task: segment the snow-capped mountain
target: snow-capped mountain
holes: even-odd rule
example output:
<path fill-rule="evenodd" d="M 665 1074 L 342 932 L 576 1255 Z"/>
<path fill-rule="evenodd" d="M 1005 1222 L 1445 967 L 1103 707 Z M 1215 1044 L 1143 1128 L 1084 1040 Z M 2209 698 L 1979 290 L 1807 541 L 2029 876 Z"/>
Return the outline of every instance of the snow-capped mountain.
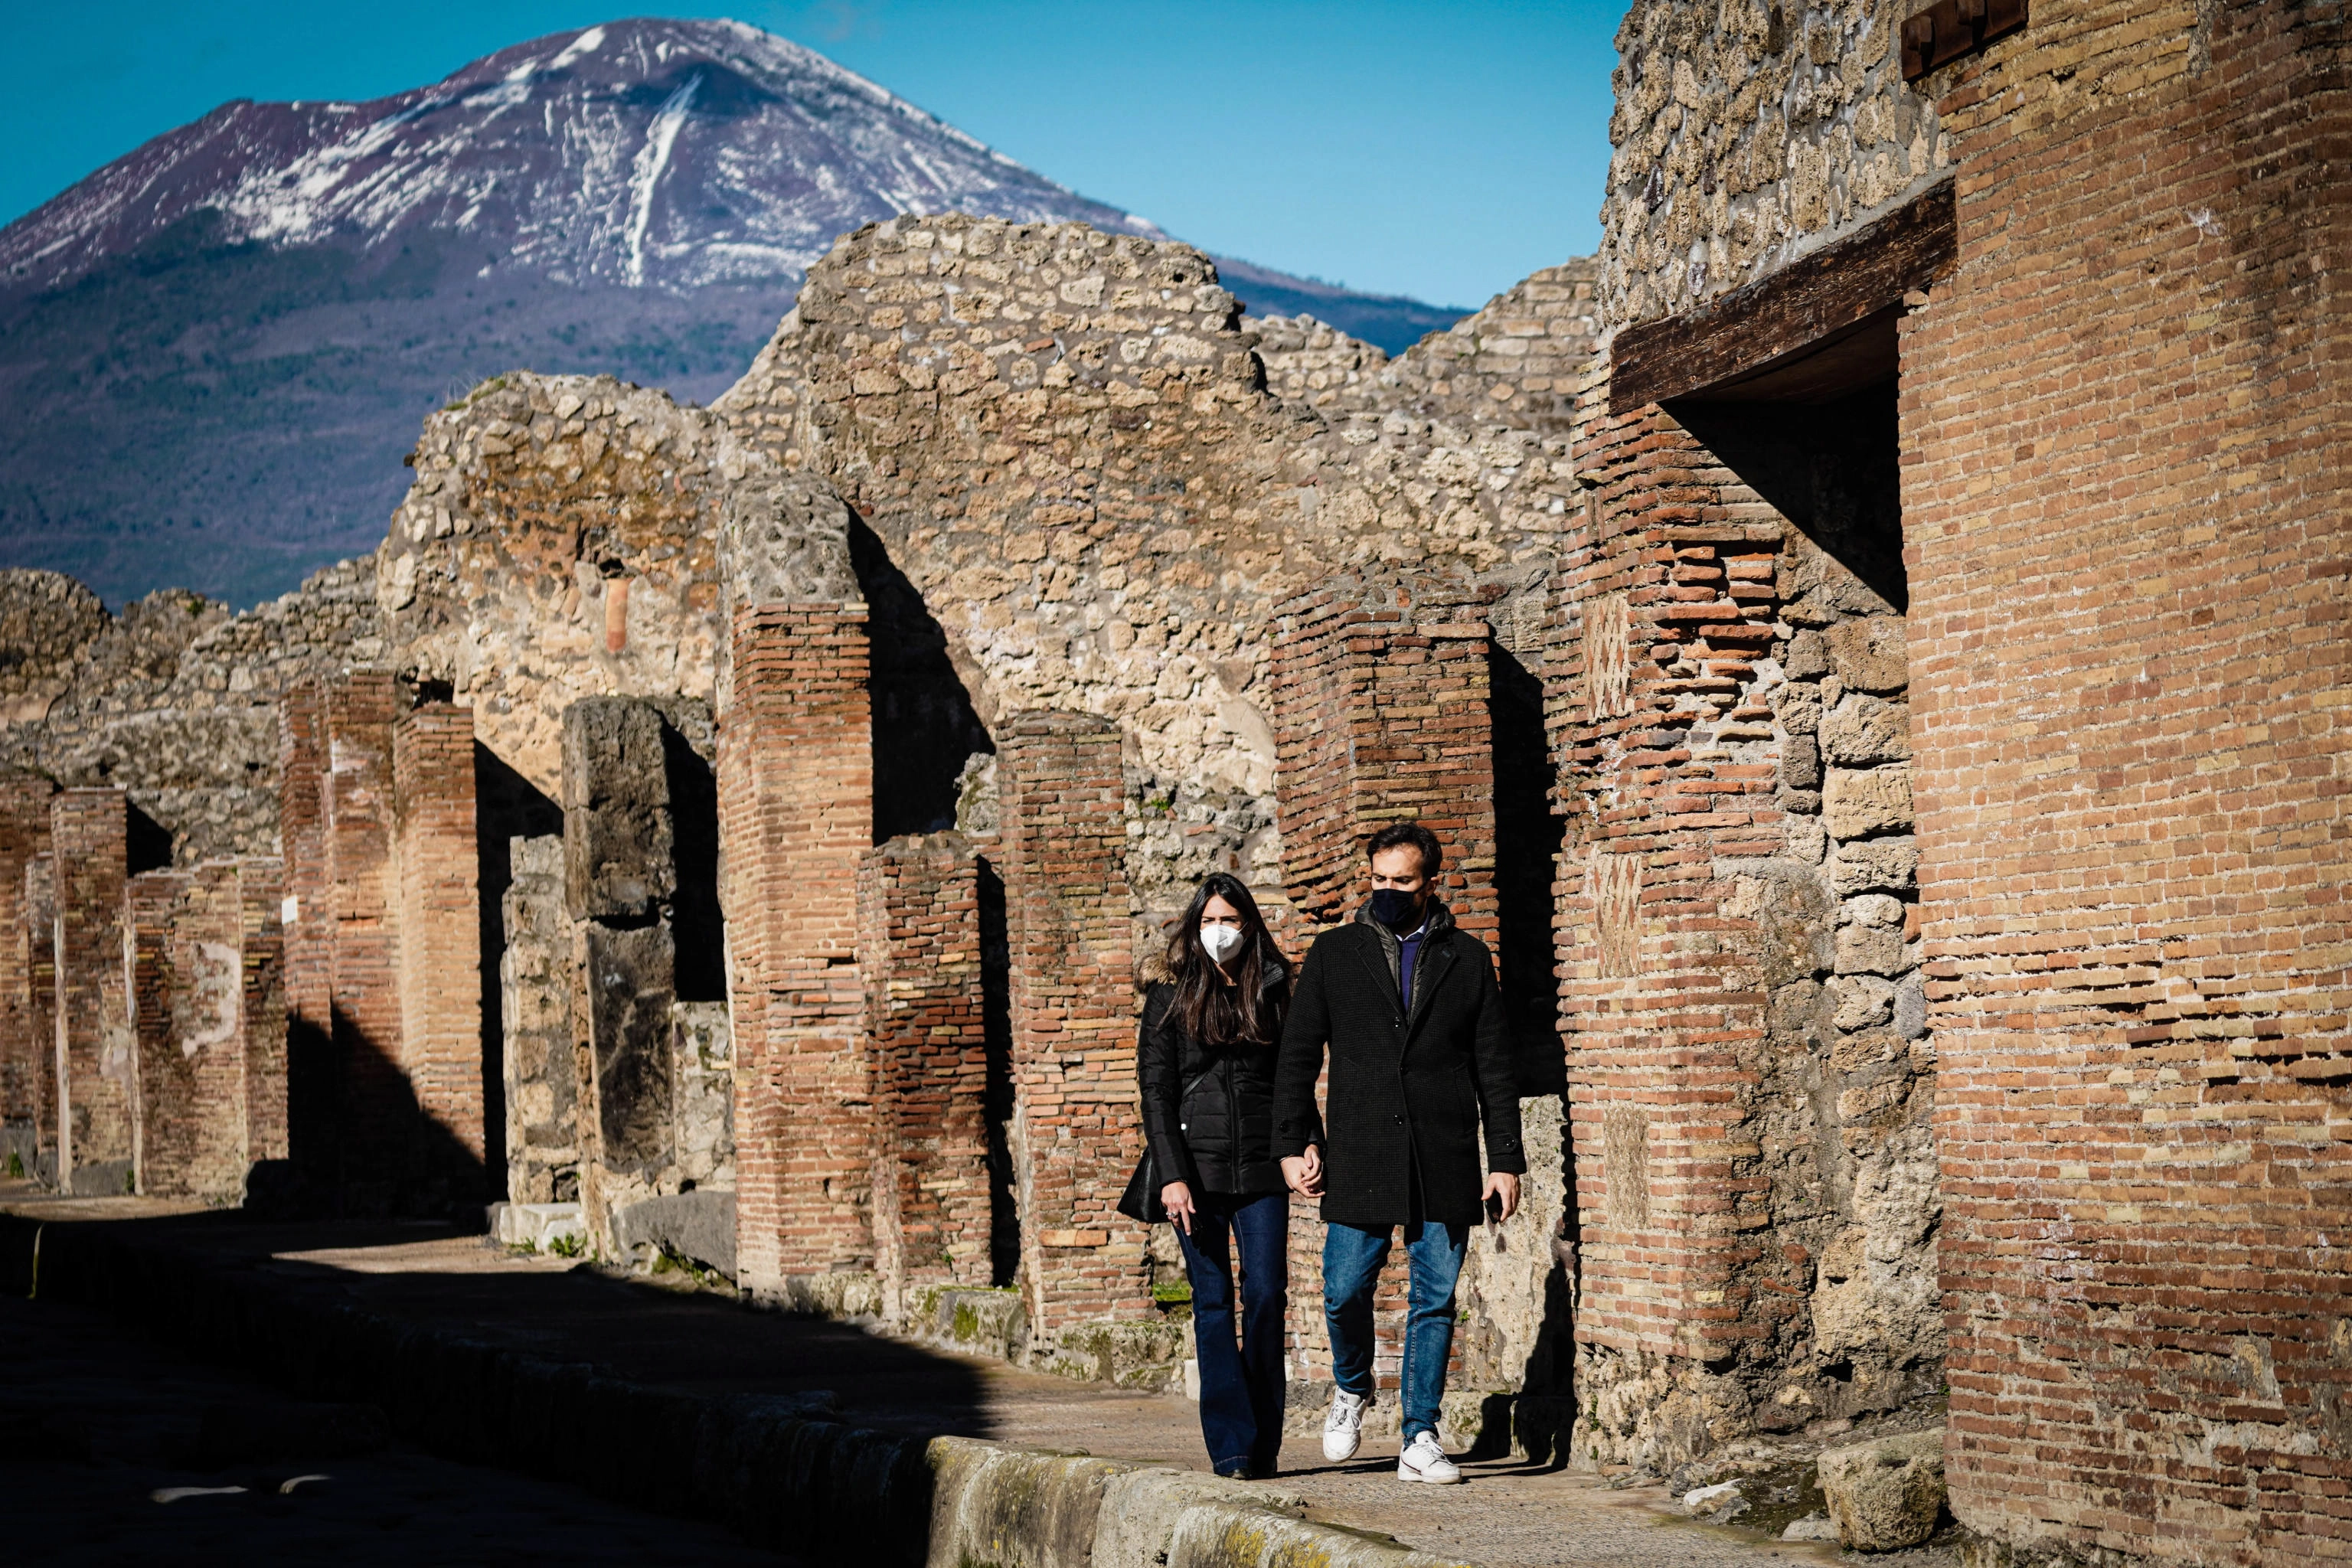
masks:
<path fill-rule="evenodd" d="M 436 85 L 367 103 L 236 101 L 148 143 L 0 232 L 0 278 L 54 288 L 203 208 L 220 213 L 222 238 L 281 246 L 351 240 L 379 247 L 419 227 L 462 238 L 483 258 L 478 271 L 523 267 L 559 279 L 677 288 L 794 276 L 848 229 L 895 212 L 958 210 L 1018 219 L 1074 220 L 1157 237 L 1150 223 L 1069 191 L 807 48 L 740 23 L 640 18 L 530 41 L 476 61 Z"/>
<path fill-rule="evenodd" d="M 0 230 L 0 563 L 68 570 L 111 599 L 184 585 L 241 601 L 285 590 L 317 565 L 374 547 L 408 477 L 401 463 L 427 410 L 507 369 L 606 373 L 705 400 L 735 380 L 791 305 L 806 267 L 845 232 L 897 212 L 955 210 L 1018 219 L 1072 220 L 1156 237 L 1146 220 L 1056 184 L 813 51 L 741 23 L 639 18 L 551 36 L 497 52 L 435 84 L 372 102 L 232 103 L 141 147 Z M 1461 313 L 1229 263 L 1228 284 L 1259 313 L 1312 313 L 1395 351 Z"/>

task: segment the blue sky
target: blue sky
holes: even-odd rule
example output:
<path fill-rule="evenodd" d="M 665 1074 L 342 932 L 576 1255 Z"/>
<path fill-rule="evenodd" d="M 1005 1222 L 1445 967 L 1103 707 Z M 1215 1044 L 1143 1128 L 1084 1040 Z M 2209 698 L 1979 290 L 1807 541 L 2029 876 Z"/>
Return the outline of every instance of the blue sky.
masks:
<path fill-rule="evenodd" d="M 845 0 L 652 8 L 656 15 L 734 16 L 811 46 L 1063 184 L 1133 211 L 1207 248 L 1367 289 L 1473 307 L 1530 271 L 1593 248 L 1609 150 L 1605 133 L 1618 4 L 1402 3 L 1087 3 L 1083 0 Z M 246 0 L 47 5 L 5 0 L 16 79 L 3 108 L 11 157 L 0 162 L 0 223 L 15 218 L 143 141 L 231 99 L 373 98 L 438 79 L 472 58 L 525 38 L 647 11 L 621 1 L 329 4 Z"/>

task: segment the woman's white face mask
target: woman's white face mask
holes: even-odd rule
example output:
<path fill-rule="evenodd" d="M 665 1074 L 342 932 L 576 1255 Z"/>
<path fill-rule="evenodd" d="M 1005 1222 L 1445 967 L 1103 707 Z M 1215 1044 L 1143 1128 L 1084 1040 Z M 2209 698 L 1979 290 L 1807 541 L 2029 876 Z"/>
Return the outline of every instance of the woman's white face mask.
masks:
<path fill-rule="evenodd" d="M 1235 926 L 1202 923 L 1200 933 L 1202 944 L 1214 962 L 1223 963 L 1242 947 L 1244 933 Z"/>

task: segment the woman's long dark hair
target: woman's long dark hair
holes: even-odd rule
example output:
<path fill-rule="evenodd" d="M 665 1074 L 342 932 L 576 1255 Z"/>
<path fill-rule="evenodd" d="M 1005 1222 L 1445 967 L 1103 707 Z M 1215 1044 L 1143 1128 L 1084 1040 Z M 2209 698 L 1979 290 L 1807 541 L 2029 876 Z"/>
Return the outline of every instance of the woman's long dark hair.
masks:
<path fill-rule="evenodd" d="M 1171 935 L 1166 963 L 1175 988 L 1175 1013 L 1185 1033 L 1207 1050 L 1219 1051 L 1240 1046 L 1270 1046 L 1279 1036 L 1285 995 L 1278 982 L 1287 979 L 1289 965 L 1273 942 L 1247 886 L 1229 873 L 1216 872 L 1202 880 Z M 1223 981 L 1200 939 L 1202 913 L 1211 898 L 1221 898 L 1242 915 L 1244 947 L 1230 984 Z"/>

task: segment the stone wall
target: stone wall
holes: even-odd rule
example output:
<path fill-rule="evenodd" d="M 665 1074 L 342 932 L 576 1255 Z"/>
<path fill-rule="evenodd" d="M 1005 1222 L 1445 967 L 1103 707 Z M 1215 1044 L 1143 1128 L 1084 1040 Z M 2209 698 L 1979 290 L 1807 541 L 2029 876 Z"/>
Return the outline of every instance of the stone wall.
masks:
<path fill-rule="evenodd" d="M 577 1202 L 580 1196 L 579 1082 L 572 1047 L 571 930 L 564 900 L 563 840 L 549 836 L 510 841 L 511 879 L 502 897 L 504 943 L 499 958 L 507 1163 L 506 1197 L 515 1203 Z"/>
<path fill-rule="evenodd" d="M 1121 724 L 1136 823 L 1126 872 L 1139 900 L 1138 952 L 1204 869 L 1238 868 L 1266 898 L 1280 900 L 1267 657 L 1273 606 L 1334 574 L 1438 573 L 1495 600 L 1497 626 L 1538 626 L 1549 546 L 1574 494 L 1563 435 L 1543 436 L 1488 392 L 1456 399 L 1454 382 L 1404 355 L 1413 384 L 1450 389 L 1416 412 L 1329 391 L 1381 363 L 1376 352 L 1298 323 L 1246 325 L 1199 252 L 1086 229 L 941 216 L 870 226 L 837 244 L 751 373 L 715 406 L 748 442 L 834 484 L 936 624 L 946 663 L 981 722 L 1031 707 L 1097 713 Z M 1498 311 L 1469 336 L 1480 360 L 1517 359 L 1494 344 L 1541 341 L 1565 363 L 1585 305 L 1553 301 Z M 961 759 L 937 759 L 946 786 Z"/>
<path fill-rule="evenodd" d="M 739 447 L 713 416 L 608 377 L 514 374 L 486 383 L 457 405 L 428 416 L 412 460 L 417 475 L 375 560 L 374 595 L 402 668 L 418 679 L 446 683 L 455 699 L 475 709 L 479 741 L 549 799 L 559 793 L 562 715 L 575 699 L 610 695 L 713 699 L 720 613 L 717 565 L 719 518 L 733 485 L 764 464 Z"/>
<path fill-rule="evenodd" d="M 56 1180 L 66 1192 L 109 1196 L 129 1190 L 132 1181 L 135 1045 L 126 990 L 123 927 L 130 805 L 121 791 L 71 788 L 53 800 L 55 1005 L 58 1130 L 56 1146 Z"/>
<path fill-rule="evenodd" d="M 1610 139 L 1615 150 L 1601 216 L 1604 237 L 1598 268 L 1601 313 L 1608 331 L 1682 312 L 1757 280 L 1907 201 L 1949 169 L 1953 156 L 1933 103 L 1902 80 L 1898 29 L 1911 8 L 1896 0 L 1742 0 L 1724 5 L 1695 0 L 1639 0 L 1620 25 Z"/>
<path fill-rule="evenodd" d="M 166 864 L 184 868 L 208 858 L 278 854 L 277 703 L 293 685 L 383 658 L 368 567 L 350 561 L 315 574 L 299 590 L 243 614 L 184 592 L 157 592 L 110 616 L 49 573 L 0 572 L 0 640 L 26 691 L 13 700 L 0 683 L 0 701 L 16 704 L 0 725 L 0 757 L 69 785 L 121 788 L 135 806 L 133 854 L 143 868 Z"/>
<path fill-rule="evenodd" d="M 46 924 L 37 932 L 29 918 L 27 878 L 33 862 L 49 850 L 51 783 L 38 775 L 15 770 L 0 774 L 0 1168 L 26 1176 L 37 1169 L 41 1149 L 54 1144 L 54 1037 L 37 1032 L 32 973 L 35 943 L 50 936 Z"/>

